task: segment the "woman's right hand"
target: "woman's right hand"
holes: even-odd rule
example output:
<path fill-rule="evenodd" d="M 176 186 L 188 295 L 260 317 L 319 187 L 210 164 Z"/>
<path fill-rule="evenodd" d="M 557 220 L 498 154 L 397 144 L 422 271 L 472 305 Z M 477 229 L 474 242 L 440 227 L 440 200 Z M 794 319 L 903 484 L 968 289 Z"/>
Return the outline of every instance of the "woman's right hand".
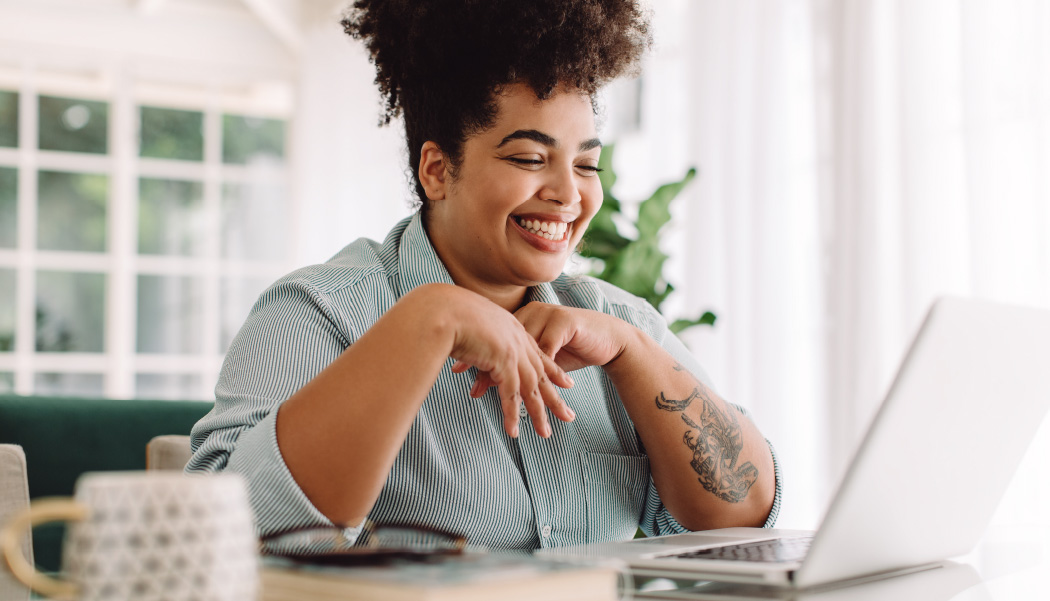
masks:
<path fill-rule="evenodd" d="M 570 388 L 574 382 L 537 344 L 514 315 L 480 295 L 463 288 L 447 285 L 430 291 L 438 296 L 435 308 L 450 316 L 453 339 L 450 355 L 455 361 L 452 370 L 459 374 L 473 367 L 478 369 L 479 377 L 471 391 L 471 397 L 478 398 L 486 392 L 482 382 L 491 381 L 497 388 L 503 414 L 505 431 L 512 437 L 518 437 L 519 408 L 523 402 L 538 435 L 546 438 L 552 434 L 545 408 L 549 407 L 554 415 L 564 421 L 572 421 L 576 416 L 560 396 L 556 387 Z"/>

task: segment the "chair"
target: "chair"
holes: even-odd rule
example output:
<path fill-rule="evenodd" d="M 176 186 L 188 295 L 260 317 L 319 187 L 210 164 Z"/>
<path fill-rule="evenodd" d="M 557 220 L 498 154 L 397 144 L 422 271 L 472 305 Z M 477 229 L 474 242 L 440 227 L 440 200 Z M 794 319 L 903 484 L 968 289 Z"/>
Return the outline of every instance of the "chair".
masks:
<path fill-rule="evenodd" d="M 145 400 L 122 400 L 0 395 L 0 442 L 21 445 L 27 459 L 34 467 L 29 483 L 30 499 L 52 496 L 73 496 L 77 479 L 85 472 L 139 470 L 145 467 L 145 447 L 154 436 L 174 433 L 187 434 L 196 422 L 214 406 L 209 402 Z M 60 524 L 48 524 L 33 530 L 33 547 L 35 564 L 41 571 L 54 572 L 60 569 L 64 527 Z"/>
<path fill-rule="evenodd" d="M 9 520 L 29 506 L 29 497 L 26 458 L 22 446 L 11 444 L 0 444 L 0 526 L 6 524 Z M 4 561 L 0 558 L 0 600 L 16 600 L 29 599 L 29 591 L 11 575 Z M 22 552 L 28 560 L 32 562 L 32 540 L 27 530 L 22 541 Z"/>
<path fill-rule="evenodd" d="M 160 435 L 152 438 L 146 446 L 146 470 L 183 470 L 192 455 L 189 436 L 183 435 Z"/>

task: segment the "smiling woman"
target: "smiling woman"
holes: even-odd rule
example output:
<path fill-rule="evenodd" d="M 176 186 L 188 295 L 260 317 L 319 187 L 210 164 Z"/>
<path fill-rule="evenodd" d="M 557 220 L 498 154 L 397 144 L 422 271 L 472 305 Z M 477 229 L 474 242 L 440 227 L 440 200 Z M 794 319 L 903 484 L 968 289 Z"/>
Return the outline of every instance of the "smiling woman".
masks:
<path fill-rule="evenodd" d="M 596 175 L 600 151 L 590 99 L 576 90 L 559 90 L 543 102 L 528 85 L 517 83 L 505 87 L 497 96 L 498 118 L 493 126 L 467 139 L 463 145 L 461 164 L 455 177 L 447 176 L 445 155 L 433 141 L 424 142 L 418 174 L 430 207 L 425 225 L 436 251 L 456 283 L 490 298 L 510 312 L 520 307 L 526 287 L 554 280 L 562 271 L 567 259 L 582 237 L 589 222 L 602 203 L 602 187 Z"/>
<path fill-rule="evenodd" d="M 650 535 L 724 526 L 773 524 L 779 504 L 779 478 L 770 448 L 746 413 L 715 395 L 699 365 L 648 303 L 601 281 L 562 274 L 566 263 L 602 202 L 593 96 L 601 84 L 632 69 L 648 43 L 647 22 L 634 2 L 623 0 L 440 2 L 359 0 L 343 24 L 349 33 L 367 43 L 387 105 L 385 117 L 403 113 L 420 210 L 395 226 L 383 243 L 358 239 L 324 264 L 293 271 L 265 291 L 230 348 L 217 389 L 216 407 L 194 428 L 191 471 L 233 470 L 246 476 L 262 536 L 310 525 L 343 529 L 343 543 L 354 544 L 365 522 L 421 525 L 463 535 L 474 545 L 526 549 L 628 538 L 640 527 Z"/>

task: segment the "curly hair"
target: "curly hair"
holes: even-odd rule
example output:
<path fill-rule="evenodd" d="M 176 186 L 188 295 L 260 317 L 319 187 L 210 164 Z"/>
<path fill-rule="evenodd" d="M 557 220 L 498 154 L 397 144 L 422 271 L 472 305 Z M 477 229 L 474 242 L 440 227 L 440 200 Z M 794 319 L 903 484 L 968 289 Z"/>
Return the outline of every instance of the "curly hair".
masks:
<path fill-rule="evenodd" d="M 651 45 L 648 18 L 633 0 L 531 0 L 527 2 L 502 0 L 356 0 L 341 22 L 346 33 L 365 44 L 377 73 L 375 81 L 386 103 L 380 123 L 387 126 L 398 114 L 404 117 L 409 164 L 419 202 L 426 211 L 426 197 L 416 171 L 423 142 L 434 141 L 446 156 L 451 174 L 455 175 L 465 139 L 490 127 L 497 114 L 496 96 L 508 83 L 525 82 L 542 100 L 550 97 L 559 86 L 574 88 L 592 97 L 599 88 L 616 77 L 635 72 L 642 53 Z"/>

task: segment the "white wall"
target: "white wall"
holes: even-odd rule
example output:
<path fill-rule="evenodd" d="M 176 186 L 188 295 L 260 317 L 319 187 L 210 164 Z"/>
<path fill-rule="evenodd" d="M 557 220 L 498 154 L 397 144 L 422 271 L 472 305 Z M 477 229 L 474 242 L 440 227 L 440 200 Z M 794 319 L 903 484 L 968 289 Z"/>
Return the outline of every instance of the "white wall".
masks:
<path fill-rule="evenodd" d="M 368 61 L 363 46 L 345 35 L 334 18 L 326 17 L 311 26 L 306 36 L 297 87 L 298 101 L 294 118 L 295 134 L 294 197 L 301 207 L 296 262 L 311 263 L 325 260 L 347 243 L 359 237 L 367 237 L 381 241 L 397 220 L 411 212 L 407 201 L 412 193 L 406 170 L 407 160 L 400 121 L 383 128 L 377 126 L 381 110 L 380 97 L 373 83 L 375 69 Z"/>
<path fill-rule="evenodd" d="M 96 72 L 100 64 L 127 64 L 132 73 L 146 81 L 187 84 L 199 87 L 244 88 L 264 85 L 269 81 L 290 81 L 294 76 L 298 65 L 286 46 L 236 1 L 194 2 L 167 2 L 152 11 L 137 10 L 134 3 L 115 0 L 0 0 L 0 64 L 8 66 L 29 60 L 58 70 L 79 67 Z"/>

